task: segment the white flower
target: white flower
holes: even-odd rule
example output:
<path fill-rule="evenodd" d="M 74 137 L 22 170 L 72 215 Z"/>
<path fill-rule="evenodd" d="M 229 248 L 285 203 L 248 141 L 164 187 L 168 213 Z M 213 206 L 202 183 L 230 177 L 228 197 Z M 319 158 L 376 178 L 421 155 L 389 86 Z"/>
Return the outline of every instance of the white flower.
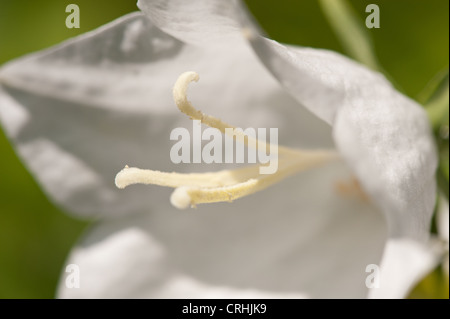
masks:
<path fill-rule="evenodd" d="M 18 152 L 49 196 L 69 212 L 81 217 L 96 218 L 98 222 L 74 249 L 68 261 L 80 266 L 81 289 L 67 289 L 62 278 L 59 289 L 60 297 L 337 297 L 404 297 L 410 289 L 439 259 L 428 244 L 428 230 L 435 199 L 436 154 L 426 115 L 418 104 L 397 92 L 384 77 L 334 52 L 286 46 L 259 36 L 238 2 L 221 0 L 159 1 L 139 0 L 143 12 L 127 15 L 101 28 L 51 49 L 9 63 L 0 70 L 0 119 Z M 203 78 L 189 96 L 206 114 L 213 114 L 240 127 L 278 127 L 281 144 L 304 149 L 336 148 L 343 160 L 304 172 L 254 195 L 229 203 L 200 205 L 196 211 L 179 212 L 169 204 L 169 189 L 144 186 L 116 189 L 113 176 L 126 164 L 162 170 L 193 171 L 191 167 L 172 165 L 169 160 L 171 129 L 190 123 L 173 105 L 171 90 L 177 76 L 188 70 L 196 70 Z M 366 288 L 366 267 L 371 264 L 381 265 L 380 288 Z M 369 197 L 368 201 L 357 195 L 360 189 L 336 186 L 355 178 Z"/>

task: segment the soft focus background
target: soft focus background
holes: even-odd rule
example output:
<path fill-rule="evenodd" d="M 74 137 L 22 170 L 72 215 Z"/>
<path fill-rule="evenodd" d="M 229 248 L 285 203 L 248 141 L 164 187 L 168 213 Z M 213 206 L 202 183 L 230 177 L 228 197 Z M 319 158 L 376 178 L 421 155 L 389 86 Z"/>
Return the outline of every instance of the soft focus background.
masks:
<path fill-rule="evenodd" d="M 0 298 L 53 298 L 56 285 L 66 257 L 71 247 L 87 226 L 87 222 L 72 219 L 52 205 L 19 160 L 4 134 L 0 128 Z M 444 0 L 352 0 L 351 4 L 363 27 L 367 14 L 365 10 L 367 4 L 374 3 L 380 6 L 381 29 L 365 29 L 372 39 L 379 62 L 399 87 L 412 98 L 420 98 L 420 93 L 437 73 L 448 68 L 449 58 L 449 0 Z M 136 0 L 20 0 L 0 0 L 0 65 L 19 56 L 49 47 L 66 39 L 93 29 L 126 13 L 137 10 Z M 325 48 L 348 53 L 338 40 L 316 0 L 246 0 L 248 6 L 269 36 L 277 41 L 307 46 Z M 444 284 L 441 272 L 437 270 L 417 287 L 411 297 L 431 298 L 448 297 L 448 284 Z M 71 3 L 78 4 L 81 12 L 81 29 L 67 29 L 65 25 L 65 7 Z M 448 138 L 445 142 L 448 157 Z"/>

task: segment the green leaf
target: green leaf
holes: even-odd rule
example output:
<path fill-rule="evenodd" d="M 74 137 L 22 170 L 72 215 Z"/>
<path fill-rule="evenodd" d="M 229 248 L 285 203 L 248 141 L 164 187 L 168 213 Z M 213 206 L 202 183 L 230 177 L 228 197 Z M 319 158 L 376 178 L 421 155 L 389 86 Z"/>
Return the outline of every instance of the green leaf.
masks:
<path fill-rule="evenodd" d="M 426 100 L 425 107 L 427 111 L 429 118 L 434 130 L 440 130 L 446 125 L 448 129 L 449 117 L 449 74 L 448 69 L 446 71 L 439 74 L 434 78 L 430 82 L 427 86 L 422 92 L 419 96 L 419 99 Z"/>
<path fill-rule="evenodd" d="M 430 101 L 436 93 L 443 89 L 447 84 L 448 87 L 449 79 L 449 69 L 447 68 L 445 69 L 440 71 L 430 80 L 422 91 L 417 95 L 416 100 L 420 103 L 424 105 Z"/>
<path fill-rule="evenodd" d="M 382 70 L 375 55 L 371 38 L 364 24 L 349 3 L 345 0 L 320 0 L 319 2 L 326 17 L 332 28 L 348 55 L 375 70 Z"/>
<path fill-rule="evenodd" d="M 424 104 L 434 131 L 436 141 L 439 151 L 439 167 L 436 175 L 439 188 L 448 200 L 449 194 L 449 111 L 449 69 L 438 73 L 427 85 L 418 96 L 418 100 Z"/>
<path fill-rule="evenodd" d="M 447 275 L 440 266 L 421 280 L 411 292 L 408 297 L 408 299 L 449 299 L 449 279 Z"/>
<path fill-rule="evenodd" d="M 439 138 L 438 142 L 439 146 L 439 152 L 440 160 L 439 167 L 437 173 L 437 179 L 438 185 L 442 193 L 446 196 L 447 200 L 449 199 L 449 148 L 448 139 Z"/>

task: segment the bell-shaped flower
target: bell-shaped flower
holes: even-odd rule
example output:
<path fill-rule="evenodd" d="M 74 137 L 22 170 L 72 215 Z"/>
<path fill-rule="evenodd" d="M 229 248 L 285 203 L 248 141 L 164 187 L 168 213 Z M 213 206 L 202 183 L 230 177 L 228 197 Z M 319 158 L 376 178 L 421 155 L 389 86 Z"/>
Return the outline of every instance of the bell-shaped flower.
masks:
<path fill-rule="evenodd" d="M 139 0 L 140 13 L 130 14 L 98 29 L 52 48 L 11 62 L 0 69 L 0 121 L 22 159 L 51 199 L 71 214 L 98 220 L 73 250 L 67 262 L 80 267 L 80 289 L 68 289 L 62 276 L 58 297 L 192 297 L 340 297 L 404 297 L 414 284 L 435 265 L 438 259 L 429 242 L 429 225 L 436 197 L 434 176 L 437 158 L 427 117 L 420 105 L 395 90 L 385 77 L 335 52 L 283 45 L 260 36 L 254 24 L 238 1 L 210 0 Z M 224 171 L 220 165 L 176 165 L 170 162 L 170 130 L 189 125 L 189 120 L 177 108 L 172 98 L 172 88 L 179 75 L 191 70 L 198 72 L 202 80 L 188 91 L 192 105 L 237 127 L 278 128 L 281 157 L 277 174 L 263 176 L 255 171 Z M 155 179 L 157 172 L 135 170 L 135 176 L 124 175 L 129 182 L 146 182 L 176 187 L 175 205 L 199 204 L 195 211 L 179 211 L 170 204 L 170 188 L 154 186 L 131 186 L 123 190 L 115 188 L 114 177 L 126 165 L 163 171 L 180 171 L 169 184 L 166 173 Z M 196 76 L 189 72 L 191 77 L 182 81 L 176 96 L 186 103 L 186 84 Z M 220 187 L 230 187 L 233 203 L 201 203 L 224 201 Z M 197 170 L 210 171 L 212 175 L 186 174 Z M 233 193 L 238 188 L 245 193 Z"/>

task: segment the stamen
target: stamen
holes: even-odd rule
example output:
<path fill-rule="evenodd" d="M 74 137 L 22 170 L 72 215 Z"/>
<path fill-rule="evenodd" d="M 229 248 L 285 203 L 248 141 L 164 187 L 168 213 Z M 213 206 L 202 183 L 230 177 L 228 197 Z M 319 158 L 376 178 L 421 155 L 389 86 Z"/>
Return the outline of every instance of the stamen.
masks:
<path fill-rule="evenodd" d="M 253 137 L 246 135 L 236 127 L 226 123 L 215 117 L 203 113 L 195 108 L 187 99 L 187 89 L 189 84 L 194 81 L 198 83 L 199 75 L 195 72 L 189 71 L 180 75 L 175 84 L 173 90 L 173 97 L 176 104 L 180 111 L 188 116 L 193 120 L 198 120 L 202 123 L 212 128 L 216 128 L 221 132 L 237 139 L 241 143 L 248 147 L 257 145 L 258 149 L 265 148 L 267 152 L 271 145 L 261 141 L 253 138 Z M 280 154 L 284 153 L 289 154 L 296 153 L 299 151 L 285 147 L 278 146 L 278 153 Z M 226 130 L 226 128 L 230 128 L 233 130 Z"/>
<path fill-rule="evenodd" d="M 310 153 L 279 160 L 277 173 L 269 175 L 263 175 L 259 174 L 259 169 L 261 165 L 255 165 L 233 170 L 224 170 L 216 172 L 182 174 L 173 172 L 169 173 L 157 171 L 126 167 L 116 175 L 115 183 L 117 187 L 121 189 L 133 184 L 146 184 L 163 186 L 176 188 L 171 197 L 171 203 L 176 207 L 181 209 L 203 203 L 209 203 L 226 201 L 230 202 L 234 200 L 254 193 L 264 189 L 278 182 L 287 177 L 308 169 L 314 168 L 337 158 L 336 152 L 317 151 L 314 154 Z"/>
<path fill-rule="evenodd" d="M 198 187 L 217 187 L 231 185 L 245 181 L 259 174 L 259 169 L 261 165 L 254 165 L 234 170 L 224 170 L 216 172 L 182 174 L 173 172 L 169 173 L 152 170 L 141 169 L 132 167 L 133 168 L 126 167 L 116 175 L 115 183 L 118 188 L 122 189 L 133 184 L 148 184 L 171 187 L 175 188 L 183 186 Z"/>
<path fill-rule="evenodd" d="M 171 196 L 171 203 L 176 207 L 183 210 L 189 206 L 194 207 L 198 204 L 205 203 L 226 202 L 231 202 L 236 199 L 252 194 L 265 189 L 274 184 L 275 184 L 288 177 L 311 168 L 324 164 L 326 162 L 336 158 L 336 154 L 329 153 L 322 156 L 313 158 L 306 158 L 294 160 L 288 160 L 280 161 L 279 165 L 279 169 L 276 173 L 269 175 L 258 175 L 243 182 L 228 186 L 222 187 L 200 188 L 183 186 L 176 189 Z"/>
<path fill-rule="evenodd" d="M 218 129 L 220 132 L 225 133 L 225 128 L 236 128 L 233 126 L 223 122 L 219 119 L 212 116 L 207 115 L 203 113 L 199 110 L 195 109 L 192 105 L 187 99 L 187 90 L 189 83 L 195 81 L 196 83 L 199 79 L 199 75 L 195 72 L 189 71 L 191 72 L 186 72 L 180 75 L 175 84 L 173 90 L 173 97 L 176 104 L 182 113 L 188 115 L 191 119 L 196 120 L 200 120 L 204 124 L 210 127 Z"/>
<path fill-rule="evenodd" d="M 330 151 L 307 151 L 278 146 L 278 171 L 272 174 L 260 174 L 260 169 L 266 165 L 257 164 L 233 170 L 224 170 L 216 172 L 182 174 L 174 172 L 170 173 L 151 170 L 146 170 L 127 166 L 116 175 L 115 183 L 117 187 L 121 189 L 133 184 L 150 184 L 176 188 L 171 196 L 171 203 L 176 207 L 181 209 L 203 203 L 210 203 L 226 201 L 230 202 L 236 199 L 255 193 L 299 172 L 321 165 L 338 158 L 337 153 Z M 191 118 L 218 130 L 226 135 L 231 133 L 225 128 L 232 128 L 232 135 L 241 141 L 248 147 L 257 145 L 258 149 L 265 146 L 267 150 L 271 145 L 246 135 L 235 127 L 223 122 L 219 119 L 205 114 L 195 109 L 187 99 L 186 93 L 189 82 L 198 81 L 199 77 L 196 72 L 185 72 L 176 81 L 173 91 L 174 100 L 180 110 Z"/>

